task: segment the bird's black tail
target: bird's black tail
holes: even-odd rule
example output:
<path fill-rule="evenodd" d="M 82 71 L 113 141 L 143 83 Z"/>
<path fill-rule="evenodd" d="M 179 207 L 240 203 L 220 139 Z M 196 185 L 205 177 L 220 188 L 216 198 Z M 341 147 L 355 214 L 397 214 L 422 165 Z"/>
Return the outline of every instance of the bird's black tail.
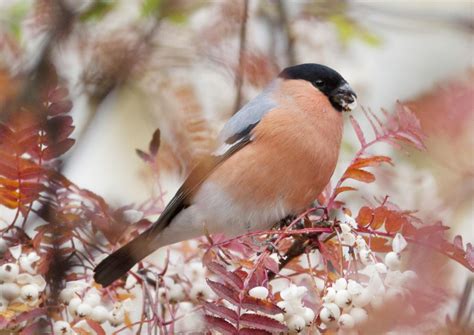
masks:
<path fill-rule="evenodd" d="M 94 280 L 98 283 L 105 287 L 124 275 L 138 262 L 150 254 L 159 247 L 151 244 L 154 244 L 149 240 L 150 230 L 148 230 L 117 250 L 100 262 L 94 270 Z"/>

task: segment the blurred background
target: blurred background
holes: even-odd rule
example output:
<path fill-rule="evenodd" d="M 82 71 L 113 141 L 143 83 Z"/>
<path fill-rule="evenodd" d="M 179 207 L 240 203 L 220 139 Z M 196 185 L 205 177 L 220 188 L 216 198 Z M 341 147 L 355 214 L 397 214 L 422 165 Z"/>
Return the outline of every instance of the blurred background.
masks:
<path fill-rule="evenodd" d="M 418 211 L 417 216 L 430 224 L 440 220 L 452 228 L 452 235 L 461 233 L 468 242 L 473 241 L 474 201 L 474 1 L 376 1 L 322 0 L 317 1 L 251 0 L 228 1 L 154 0 L 36 0 L 0 0 L 0 107 L 24 87 L 22 79 L 34 77 L 40 82 L 44 63 L 52 63 L 70 91 L 76 128 L 73 134 L 77 144 L 63 158 L 63 173 L 75 183 L 95 192 L 117 207 L 142 202 L 164 189 L 169 199 L 196 160 L 213 149 L 213 140 L 223 124 L 240 106 L 253 97 L 285 66 L 307 62 L 321 63 L 333 67 L 345 77 L 358 94 L 360 106 L 352 114 L 360 121 L 367 136 L 371 136 L 370 125 L 364 123 L 361 107 L 377 112 L 382 108 L 392 113 L 398 101 L 406 103 L 418 116 L 426 136 L 427 152 L 392 152 L 391 148 L 381 146 L 377 150 L 394 155 L 396 166 L 379 169 L 377 183 L 360 186 L 361 192 L 344 196 L 349 208 L 387 195 L 400 208 Z M 161 129 L 162 143 L 156 165 L 151 169 L 135 152 L 136 148 L 146 149 L 156 127 Z M 347 124 L 339 165 L 334 177 L 339 178 L 359 145 L 351 126 Z M 469 273 L 456 264 L 452 287 L 460 292 Z"/>

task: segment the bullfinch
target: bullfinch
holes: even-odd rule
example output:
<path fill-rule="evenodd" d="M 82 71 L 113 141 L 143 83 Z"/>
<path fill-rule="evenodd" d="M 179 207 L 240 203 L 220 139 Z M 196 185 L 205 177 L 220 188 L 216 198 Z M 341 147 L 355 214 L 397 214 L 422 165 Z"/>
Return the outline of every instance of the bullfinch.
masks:
<path fill-rule="evenodd" d="M 103 260 L 95 269 L 94 280 L 105 287 L 122 276 L 138 262 L 158 248 L 209 233 L 222 233 L 229 237 L 253 231 L 268 229 L 284 218 L 301 213 L 314 201 L 328 183 L 336 165 L 342 137 L 343 123 L 342 111 L 349 111 L 356 107 L 356 95 L 344 78 L 336 71 L 326 66 L 317 64 L 301 64 L 284 69 L 259 95 L 245 105 L 229 119 L 219 134 L 218 142 L 220 146 L 214 153 L 197 164 L 156 221 L 150 228 Z"/>

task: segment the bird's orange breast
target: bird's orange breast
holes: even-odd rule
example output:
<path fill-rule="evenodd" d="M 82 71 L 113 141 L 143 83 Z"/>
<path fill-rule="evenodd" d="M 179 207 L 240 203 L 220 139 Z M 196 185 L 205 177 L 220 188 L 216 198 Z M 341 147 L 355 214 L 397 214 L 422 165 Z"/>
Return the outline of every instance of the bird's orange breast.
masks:
<path fill-rule="evenodd" d="M 223 191 L 243 206 L 255 207 L 255 205 L 269 206 L 273 203 L 282 202 L 287 209 L 295 214 L 304 209 L 317 197 L 328 183 L 336 165 L 342 136 L 342 113 L 336 111 L 325 96 L 307 82 L 298 80 L 289 80 L 280 82 L 280 89 L 275 91 L 274 98 L 278 103 L 278 107 L 265 115 L 254 131 L 254 141 L 229 158 L 208 178 L 221 187 Z"/>

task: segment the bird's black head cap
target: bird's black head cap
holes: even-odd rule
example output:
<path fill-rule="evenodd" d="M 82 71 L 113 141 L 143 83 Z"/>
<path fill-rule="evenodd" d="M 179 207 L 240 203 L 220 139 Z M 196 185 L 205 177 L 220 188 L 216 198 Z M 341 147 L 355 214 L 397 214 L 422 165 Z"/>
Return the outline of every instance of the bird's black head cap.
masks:
<path fill-rule="evenodd" d="M 352 90 L 343 77 L 336 71 L 329 67 L 319 64 L 307 63 L 285 68 L 279 75 L 280 78 L 287 79 L 305 80 L 309 82 L 327 96 L 335 108 L 340 111 L 346 108 L 339 103 L 341 99 L 336 99 L 336 95 L 341 95 L 341 89 L 346 90 L 345 94 L 345 98 L 353 96 L 355 102 L 356 95 Z"/>

